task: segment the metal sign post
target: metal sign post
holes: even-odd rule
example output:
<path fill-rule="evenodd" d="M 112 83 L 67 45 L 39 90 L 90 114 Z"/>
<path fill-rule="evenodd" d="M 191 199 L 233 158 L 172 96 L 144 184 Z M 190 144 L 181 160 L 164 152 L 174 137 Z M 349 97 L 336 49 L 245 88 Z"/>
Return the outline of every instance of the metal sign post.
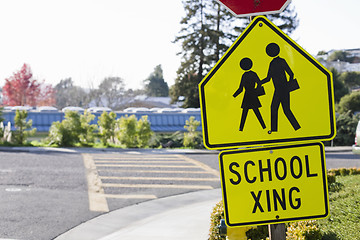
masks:
<path fill-rule="evenodd" d="M 269 224 L 269 239 L 272 240 L 286 240 L 286 228 L 284 223 L 280 223 L 282 224 Z"/>

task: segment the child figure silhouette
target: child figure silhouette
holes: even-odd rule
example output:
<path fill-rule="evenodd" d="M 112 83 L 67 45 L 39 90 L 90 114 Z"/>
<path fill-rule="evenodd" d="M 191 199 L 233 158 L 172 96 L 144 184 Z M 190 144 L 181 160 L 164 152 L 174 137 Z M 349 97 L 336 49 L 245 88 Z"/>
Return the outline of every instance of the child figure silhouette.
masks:
<path fill-rule="evenodd" d="M 239 88 L 236 91 L 233 95 L 234 99 L 245 89 L 242 103 L 241 108 L 243 109 L 240 124 L 239 131 L 243 131 L 245 123 L 249 109 L 253 110 L 257 118 L 263 129 L 267 128 L 266 127 L 259 109 L 262 106 L 259 100 L 259 96 L 265 94 L 262 85 L 261 87 L 261 82 L 257 74 L 253 71 L 251 71 L 253 64 L 252 60 L 249 58 L 243 58 L 240 62 L 240 66 L 245 72 L 242 76 Z"/>

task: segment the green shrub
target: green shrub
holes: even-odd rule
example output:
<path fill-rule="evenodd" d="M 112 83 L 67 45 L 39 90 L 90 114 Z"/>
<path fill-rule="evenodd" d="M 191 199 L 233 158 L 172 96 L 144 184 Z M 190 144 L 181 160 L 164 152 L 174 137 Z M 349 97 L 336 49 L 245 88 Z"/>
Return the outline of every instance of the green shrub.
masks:
<path fill-rule="evenodd" d="M 89 123 L 95 119 L 95 115 L 87 111 L 85 111 L 84 114 L 80 115 L 80 122 L 81 126 L 80 130 L 79 139 L 81 145 L 89 145 L 94 143 L 95 141 L 95 132 L 97 129 L 97 125 L 93 124 L 91 124 Z"/>
<path fill-rule="evenodd" d="M 356 168 L 350 168 L 349 170 L 349 174 L 352 175 L 356 175 L 360 174 L 360 169 Z"/>
<path fill-rule="evenodd" d="M 120 142 L 122 144 L 126 146 L 126 148 L 133 148 L 137 147 L 136 137 L 137 131 L 136 133 L 136 128 L 137 120 L 135 115 L 128 116 L 126 115 L 125 117 L 121 117 L 118 121 L 118 126 L 119 128 L 117 132 L 117 138 Z"/>
<path fill-rule="evenodd" d="M 334 174 L 335 176 L 339 176 L 340 174 L 340 170 L 338 169 L 329 169 L 328 172 L 328 174 Z"/>
<path fill-rule="evenodd" d="M 340 168 L 339 172 L 340 170 L 340 173 L 341 176 L 345 176 L 349 175 L 350 171 L 349 169 L 345 168 Z"/>
<path fill-rule="evenodd" d="M 196 131 L 196 130 L 200 124 L 200 122 L 196 120 L 194 116 L 192 116 L 188 119 L 190 120 L 186 120 L 186 125 L 183 127 L 188 131 L 184 133 L 184 137 L 183 142 L 184 147 L 193 148 L 198 147 L 201 143 L 202 140 L 200 132 Z"/>
<path fill-rule="evenodd" d="M 328 170 L 328 174 L 330 173 L 335 175 L 337 176 L 356 175 L 360 174 L 360 168 L 340 168 L 338 169 L 332 169 Z"/>
<path fill-rule="evenodd" d="M 16 130 L 13 135 L 13 141 L 17 144 L 24 144 L 28 137 L 34 135 L 36 132 L 36 128 L 31 129 L 32 127 L 32 120 L 26 120 L 28 115 L 27 111 L 22 111 L 16 110 L 16 112 L 14 120 Z"/>
<path fill-rule="evenodd" d="M 260 225 L 255 228 L 249 229 L 246 233 L 247 238 L 253 240 L 259 240 L 268 239 L 269 235 L 268 225 Z"/>
<path fill-rule="evenodd" d="M 337 112 L 342 113 L 350 112 L 352 113 L 356 112 L 360 110 L 360 92 L 356 91 L 355 91 L 351 93 L 343 96 L 340 100 L 337 106 Z"/>
<path fill-rule="evenodd" d="M 220 220 L 223 219 L 224 219 L 224 213 L 223 202 L 221 201 L 215 205 L 211 214 L 210 221 L 209 240 L 224 240 L 227 238 L 225 237 L 221 237 L 219 233 L 219 228 L 218 230 L 217 226 L 220 225 Z"/>
<path fill-rule="evenodd" d="M 116 121 L 116 114 L 113 112 L 108 113 L 104 111 L 101 115 L 98 120 L 99 130 L 99 134 L 101 142 L 106 146 L 110 143 L 115 143 L 115 139 Z"/>
<path fill-rule="evenodd" d="M 333 183 L 328 185 L 329 192 L 338 192 L 343 189 L 344 185 L 338 182 Z"/>
<path fill-rule="evenodd" d="M 329 185 L 336 182 L 336 177 L 335 173 L 331 172 L 329 172 L 327 173 L 327 177 L 328 183 Z"/>
<path fill-rule="evenodd" d="M 328 188 L 329 192 L 336 192 L 340 191 L 343 187 L 343 184 L 336 182 L 336 176 L 339 176 L 340 174 L 340 170 L 338 169 L 331 169 L 327 171 Z"/>
<path fill-rule="evenodd" d="M 225 218 L 224 217 L 224 211 L 223 202 L 221 201 L 215 205 L 211 214 L 210 218 L 210 222 L 209 239 L 207 240 L 223 240 L 228 239 L 225 237 L 221 237 L 219 231 L 218 227 L 220 224 L 220 220 Z M 268 236 L 268 227 L 266 226 L 257 226 L 259 227 L 252 228 L 247 231 L 246 230 L 246 235 L 249 239 L 253 240 L 257 240 L 266 239 Z"/>
<path fill-rule="evenodd" d="M 183 133 L 179 131 L 177 131 L 173 133 L 155 133 L 153 136 L 153 137 L 150 142 L 150 147 L 155 148 L 179 148 L 183 146 Z"/>
<path fill-rule="evenodd" d="M 334 145 L 339 146 L 350 146 L 355 143 L 354 142 L 355 135 L 357 123 L 358 123 L 360 116 L 359 114 L 355 115 L 349 111 L 348 112 L 338 115 L 336 119 L 336 126 L 337 132 L 336 136 L 333 141 Z"/>
<path fill-rule="evenodd" d="M 341 169 L 331 169 L 327 171 L 328 188 L 329 192 L 337 192 L 341 190 L 344 186 L 344 185 L 336 181 L 336 176 L 337 176 L 341 175 Z M 344 172 L 350 172 L 350 170 L 342 170 Z"/>
<path fill-rule="evenodd" d="M 49 143 L 49 145 L 56 144 L 60 146 L 71 146 L 71 145 L 73 141 L 71 140 L 70 133 L 67 132 L 69 131 L 65 128 L 64 127 L 62 123 L 58 121 L 54 122 L 53 122 L 49 130 L 49 135 L 47 139 L 46 139 Z"/>
<path fill-rule="evenodd" d="M 123 144 L 126 148 L 145 147 L 149 146 L 149 142 L 151 137 L 153 133 L 151 130 L 149 120 L 148 122 L 147 116 L 143 116 L 138 122 L 135 115 L 127 116 L 121 117 L 118 121 L 118 129 L 116 133 L 117 138 L 121 144 Z"/>
<path fill-rule="evenodd" d="M 148 116 L 142 116 L 141 119 L 138 120 L 136 127 L 137 135 L 137 139 L 138 147 L 142 148 L 147 147 L 149 146 L 149 142 L 153 134 L 152 129 L 151 131 L 150 123 L 148 120 Z"/>
<path fill-rule="evenodd" d="M 65 114 L 65 119 L 61 122 L 54 122 L 51 126 L 49 132 L 49 136 L 48 138 L 50 142 L 50 144 L 56 144 L 59 146 L 73 146 L 81 140 L 79 140 L 79 136 L 81 129 L 80 114 L 74 111 L 66 111 Z"/>
<path fill-rule="evenodd" d="M 95 139 L 94 134 L 95 128 L 96 130 L 96 125 L 91 125 L 90 122 L 94 119 L 94 115 L 89 113 L 85 111 L 84 115 L 80 115 L 78 112 L 72 111 L 65 111 L 65 119 L 61 122 L 55 122 L 51 125 L 48 138 L 49 144 L 56 144 L 59 146 L 73 146 L 77 144 L 86 145 L 92 144 Z"/>
<path fill-rule="evenodd" d="M 286 239 L 291 240 L 321 240 L 322 238 L 322 234 L 319 228 L 318 224 L 315 220 L 311 220 L 309 221 L 291 222 L 288 227 L 287 230 L 287 235 Z"/>

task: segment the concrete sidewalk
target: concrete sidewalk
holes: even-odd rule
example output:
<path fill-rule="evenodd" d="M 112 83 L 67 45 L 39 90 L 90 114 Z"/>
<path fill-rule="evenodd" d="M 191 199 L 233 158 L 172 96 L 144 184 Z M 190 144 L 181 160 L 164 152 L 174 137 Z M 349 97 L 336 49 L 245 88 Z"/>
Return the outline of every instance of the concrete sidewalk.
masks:
<path fill-rule="evenodd" d="M 325 152 L 351 152 L 352 150 L 352 146 L 337 146 L 333 147 L 329 146 L 325 146 Z"/>
<path fill-rule="evenodd" d="M 93 219 L 80 225 L 56 238 L 56 240 L 114 240 L 118 239 L 125 240 L 166 240 L 181 240 L 185 239 L 190 240 L 207 240 L 210 226 L 210 215 L 215 204 L 221 200 L 221 189 L 210 190 L 200 191 L 154 200 L 116 210 Z"/>

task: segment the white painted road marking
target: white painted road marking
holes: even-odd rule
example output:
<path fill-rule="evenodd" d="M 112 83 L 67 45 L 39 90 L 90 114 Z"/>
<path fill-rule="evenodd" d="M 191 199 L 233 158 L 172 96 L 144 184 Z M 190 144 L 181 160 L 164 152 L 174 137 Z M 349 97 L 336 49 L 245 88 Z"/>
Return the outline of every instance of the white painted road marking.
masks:
<path fill-rule="evenodd" d="M 151 155 L 133 156 L 125 154 L 106 154 L 82 154 L 86 171 L 88 184 L 89 206 L 91 211 L 109 212 L 107 199 L 155 199 L 158 197 L 154 194 L 113 194 L 105 193 L 104 189 L 117 188 L 130 188 L 137 189 L 141 188 L 150 189 L 214 189 L 210 185 L 176 184 L 176 181 L 191 182 L 213 182 L 220 181 L 219 176 L 219 172 L 200 162 L 182 155 Z M 142 181 L 170 181 L 170 184 L 158 184 L 152 183 L 146 184 Z M 160 174 L 172 174 L 172 176 L 145 176 L 149 173 Z M 178 174 L 186 174 L 186 176 L 192 176 L 188 174 L 203 174 L 203 177 L 186 177 Z M 117 174 L 121 174 L 125 173 L 130 176 L 109 176 L 110 173 Z M 139 183 L 125 183 L 121 181 L 140 181 Z M 104 184 L 101 180 L 106 181 Z"/>

